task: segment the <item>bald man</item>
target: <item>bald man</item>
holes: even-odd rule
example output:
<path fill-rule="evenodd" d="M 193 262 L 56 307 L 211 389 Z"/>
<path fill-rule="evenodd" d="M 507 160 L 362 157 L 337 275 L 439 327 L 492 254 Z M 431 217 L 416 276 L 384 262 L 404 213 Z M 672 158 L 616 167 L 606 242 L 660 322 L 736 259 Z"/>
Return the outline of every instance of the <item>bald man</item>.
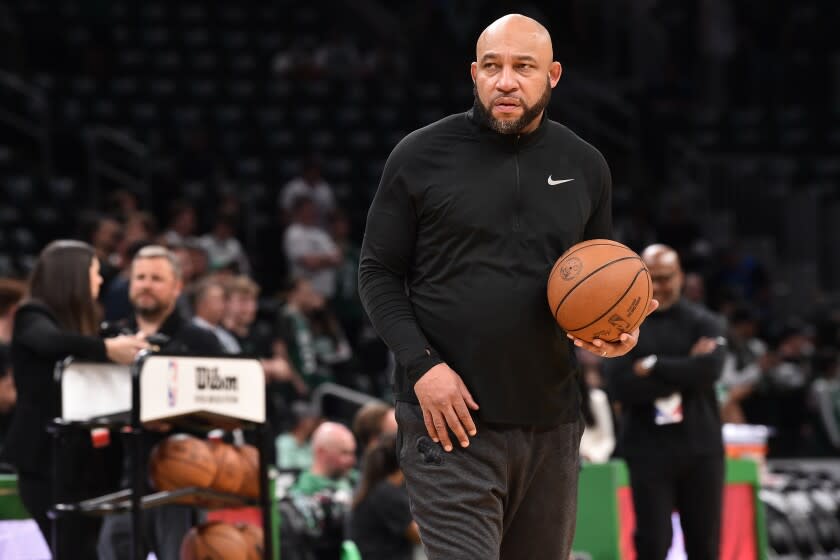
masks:
<path fill-rule="evenodd" d="M 645 248 L 641 255 L 651 274 L 654 296 L 659 302 L 659 309 L 644 322 L 644 336 L 630 353 L 607 364 L 605 372 L 615 399 L 621 403 L 623 429 L 618 443 L 629 469 L 636 521 L 635 541 L 637 557 L 654 560 L 666 558 L 672 539 L 672 512 L 678 509 L 688 558 L 718 558 L 724 469 L 724 459 L 719 411 L 715 389 L 725 358 L 724 320 L 700 305 L 681 296 L 684 278 L 678 254 L 668 246 L 657 244 Z"/>
<path fill-rule="evenodd" d="M 323 422 L 312 434 L 313 463 L 310 469 L 301 473 L 289 493 L 296 497 L 294 501 L 300 513 L 305 512 L 305 517 L 319 520 L 314 526 L 307 526 L 302 533 L 295 529 L 296 523 L 283 524 L 283 530 L 292 532 L 281 536 L 281 558 L 298 558 L 337 559 L 341 557 L 346 517 L 350 509 L 354 484 L 351 473 L 356 457 L 356 444 L 352 432 L 344 425 L 333 422 Z"/>
<path fill-rule="evenodd" d="M 324 422 L 312 433 L 312 446 L 313 460 L 311 468 L 301 474 L 295 484 L 294 489 L 304 494 L 310 495 L 325 489 L 338 490 L 350 490 L 352 486 L 348 477 L 355 463 L 356 455 L 356 443 L 352 432 L 344 425 L 334 422 Z"/>
<path fill-rule="evenodd" d="M 568 558 L 575 521 L 579 440 L 583 430 L 572 343 L 556 324 L 546 302 L 545 285 L 553 263 L 566 249 L 582 240 L 611 237 L 611 176 L 603 155 L 564 126 L 548 119 L 545 111 L 563 68 L 554 58 L 550 35 L 538 21 L 513 13 L 492 23 L 479 35 L 470 74 L 475 89 L 472 109 L 446 117 L 406 136 L 390 154 L 368 215 L 359 271 L 360 296 L 375 328 L 396 356 L 395 388 L 399 451 L 412 509 L 429 559 Z M 635 346 L 638 331 L 615 343 L 576 344 L 605 357 L 621 356 Z"/>

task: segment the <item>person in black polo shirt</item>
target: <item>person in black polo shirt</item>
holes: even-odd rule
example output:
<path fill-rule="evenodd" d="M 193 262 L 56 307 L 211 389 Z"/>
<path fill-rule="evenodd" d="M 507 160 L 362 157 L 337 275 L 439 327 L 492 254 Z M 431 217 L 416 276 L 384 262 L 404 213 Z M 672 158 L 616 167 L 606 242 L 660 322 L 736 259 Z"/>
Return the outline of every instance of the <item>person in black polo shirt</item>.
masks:
<path fill-rule="evenodd" d="M 638 559 L 663 560 L 672 542 L 672 511 L 679 511 L 688 558 L 718 558 L 724 470 L 724 457 L 719 407 L 715 389 L 725 358 L 724 320 L 700 305 L 681 298 L 683 274 L 677 253 L 668 246 L 658 244 L 647 247 L 641 255 L 651 273 L 654 297 L 660 304 L 658 310 L 647 318 L 642 328 L 644 335 L 630 353 L 606 364 L 606 374 L 615 400 L 621 403 L 622 417 L 620 448 L 628 466 L 636 519 L 635 544 Z"/>
<path fill-rule="evenodd" d="M 579 443 L 583 428 L 572 343 L 551 315 L 546 298 L 546 283 L 554 261 L 573 244 L 588 239 L 611 237 L 611 177 L 603 155 L 564 126 L 548 119 L 544 111 L 561 73 L 547 29 L 533 19 L 513 13 L 494 22 L 479 36 L 470 75 L 476 89 L 473 109 L 444 118 L 405 137 L 390 154 L 368 215 L 359 269 L 359 294 L 375 329 L 396 356 L 395 390 L 400 463 L 428 559 L 568 558 L 575 524 Z M 636 342 L 638 330 L 613 343 L 574 343 L 608 358 L 628 352 Z"/>
<path fill-rule="evenodd" d="M 148 337 L 155 335 L 160 339 L 159 352 L 163 354 L 207 356 L 222 356 L 224 352 L 219 341 L 212 332 L 195 325 L 178 311 L 176 304 L 182 288 L 180 268 L 174 253 L 161 246 L 151 245 L 143 248 L 136 254 L 131 265 L 129 296 L 134 312 L 133 316 L 120 326 L 122 331 L 141 332 Z M 179 560 L 181 539 L 194 524 L 196 513 L 192 507 L 184 505 L 168 505 L 144 511 L 148 546 L 159 560 Z M 98 549 L 100 560 L 116 560 L 130 557 L 131 521 L 128 513 L 107 516 L 99 537 Z M 151 447 L 167 435 L 145 433 L 143 462 L 147 461 Z M 126 469 L 123 485 L 128 486 L 131 474 Z"/>

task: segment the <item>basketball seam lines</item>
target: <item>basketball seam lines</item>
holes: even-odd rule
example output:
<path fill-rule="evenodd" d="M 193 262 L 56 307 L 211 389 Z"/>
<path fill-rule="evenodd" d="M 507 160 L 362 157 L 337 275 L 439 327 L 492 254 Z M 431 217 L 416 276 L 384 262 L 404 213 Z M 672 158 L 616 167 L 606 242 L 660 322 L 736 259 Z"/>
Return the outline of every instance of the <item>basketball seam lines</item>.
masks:
<path fill-rule="evenodd" d="M 631 332 L 637 328 L 645 317 L 644 311 L 643 312 L 633 325 L 630 330 Z M 646 310 L 653 295 L 648 295 L 643 310 Z M 651 288 L 649 274 L 646 278 L 648 282 L 648 293 L 651 294 Z"/>
<path fill-rule="evenodd" d="M 602 314 L 598 317 L 593 320 L 589 323 L 571 330 L 576 331 L 586 328 L 599 321 L 605 316 L 612 311 L 615 307 L 627 294 L 631 290 L 638 278 L 640 273 L 646 268 L 639 269 L 634 277 L 634 279 L 621 296 Z M 613 262 L 618 262 L 616 261 L 610 261 Z M 559 312 L 559 305 L 558 310 Z M 555 315 L 556 318 L 556 312 Z"/>
<path fill-rule="evenodd" d="M 630 256 L 622 257 L 618 259 L 612 260 L 604 264 L 591 272 L 579 280 L 563 297 L 554 310 L 554 315 L 556 319 L 557 313 L 562 305 L 572 292 L 586 280 L 593 275 L 616 262 L 620 262 L 624 260 L 629 260 L 636 259 L 641 261 L 638 257 Z"/>

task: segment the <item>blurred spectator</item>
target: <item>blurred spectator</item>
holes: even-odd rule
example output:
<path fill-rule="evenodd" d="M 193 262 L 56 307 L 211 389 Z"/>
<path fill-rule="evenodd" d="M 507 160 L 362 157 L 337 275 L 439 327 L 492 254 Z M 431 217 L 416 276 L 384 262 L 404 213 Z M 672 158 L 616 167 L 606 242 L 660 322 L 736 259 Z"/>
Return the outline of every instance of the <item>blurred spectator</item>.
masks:
<path fill-rule="evenodd" d="M 354 416 L 352 427 L 353 432 L 362 455 L 377 444 L 386 435 L 396 433 L 398 427 L 395 417 L 395 410 L 393 406 L 384 402 L 376 400 L 361 406 Z"/>
<path fill-rule="evenodd" d="M 11 278 L 0 278 L 0 345 L 6 345 L 11 342 L 13 326 L 14 316 L 16 310 L 26 293 L 27 286 L 23 281 Z"/>
<path fill-rule="evenodd" d="M 312 466 L 300 474 L 289 492 L 298 511 L 303 513 L 307 521 L 307 538 L 295 546 L 298 555 L 304 547 L 312 554 L 311 559 L 340 559 L 345 535 L 345 528 L 355 482 L 354 471 L 356 446 L 352 433 L 344 425 L 333 422 L 323 422 L 313 431 L 311 444 L 313 456 Z M 297 556 L 281 553 L 284 558 Z M 284 539 L 281 535 L 281 546 Z"/>
<path fill-rule="evenodd" d="M 122 225 L 112 217 L 100 214 L 88 214 L 82 218 L 80 238 L 93 246 L 100 263 L 100 267 L 103 284 L 100 294 L 104 294 L 111 282 L 119 272 L 119 260 L 118 251 L 123 236 Z"/>
<path fill-rule="evenodd" d="M 293 424 L 290 430 L 278 436 L 276 440 L 277 466 L 282 469 L 296 469 L 305 470 L 311 468 L 313 461 L 312 448 L 310 442 L 310 438 L 322 419 L 311 404 L 305 401 L 297 401 L 292 404 L 291 409 L 293 420 Z"/>
<path fill-rule="evenodd" d="M 582 412 L 585 425 L 580 445 L 581 460 L 592 463 L 603 463 L 609 460 L 615 448 L 616 444 L 614 421 L 610 404 L 605 391 L 598 387 L 590 384 L 590 379 L 597 379 L 597 377 L 586 373 L 591 370 L 600 370 L 600 358 L 588 352 L 576 351 L 583 370 L 577 377 L 582 397 Z"/>
<path fill-rule="evenodd" d="M 211 231 L 201 237 L 199 241 L 206 251 L 208 256 L 210 269 L 214 271 L 229 269 L 235 273 L 250 274 L 250 263 L 242 245 L 236 237 L 237 220 L 235 216 L 221 213 L 216 219 Z"/>
<path fill-rule="evenodd" d="M 314 388 L 321 383 L 333 380 L 335 373 L 352 358 L 353 352 L 341 327 L 321 294 L 315 291 L 308 280 L 301 278 L 294 282 L 280 314 L 277 332 L 286 348 L 286 352 L 292 364 L 310 388 Z"/>
<path fill-rule="evenodd" d="M 130 265 L 130 298 L 133 314 L 119 326 L 124 331 L 142 333 L 147 337 L 155 335 L 162 339 L 160 346 L 160 353 L 202 356 L 218 356 L 224 354 L 218 338 L 212 333 L 193 324 L 178 312 L 176 303 L 183 287 L 180 269 L 175 255 L 163 246 L 149 245 L 138 251 Z M 148 510 L 144 515 L 145 529 L 144 546 L 154 552 L 159 560 L 178 559 L 182 538 L 192 526 L 198 513 L 191 505 L 167 504 Z M 130 513 L 106 516 L 97 546 L 100 560 L 117 560 L 129 557 L 132 543 Z M 142 435 L 143 452 L 139 460 L 145 465 L 154 445 L 167 435 L 146 430 Z M 122 487 L 129 488 L 131 477 L 130 464 L 124 463 Z M 156 428 L 165 432 L 170 426 L 160 425 Z"/>
<path fill-rule="evenodd" d="M 252 356 L 268 357 L 272 354 L 271 343 L 272 336 L 270 330 L 261 330 L 254 328 L 257 318 L 260 289 L 259 285 L 246 275 L 239 275 L 228 281 L 228 295 L 227 304 L 223 321 L 223 326 L 236 337 L 244 354 Z"/>
<path fill-rule="evenodd" d="M 9 353 L 9 346 L 6 344 L 0 344 L 0 457 L 4 456 L 2 451 L 11 422 L 13 415 L 13 410 L 17 400 L 17 394 L 11 364 L 11 359 Z"/>
<path fill-rule="evenodd" d="M 318 356 L 315 343 L 315 337 L 309 317 L 312 312 L 324 305 L 324 298 L 312 288 L 312 284 L 307 280 L 302 278 L 294 281 L 278 317 L 277 333 L 285 347 L 285 352 L 296 371 L 300 374 L 309 387 L 314 387 L 328 379 L 319 367 Z"/>
<path fill-rule="evenodd" d="M 696 272 L 687 272 L 685 275 L 683 291 L 683 295 L 687 300 L 701 305 L 705 304 L 705 282 L 702 276 Z"/>
<path fill-rule="evenodd" d="M 352 432 L 344 425 L 334 422 L 324 422 L 319 425 L 312 434 L 312 440 L 311 444 L 313 456 L 312 466 L 307 470 L 301 473 L 291 490 L 307 495 L 311 495 L 326 489 L 352 491 L 354 484 L 352 471 L 356 461 L 356 443 Z"/>
<path fill-rule="evenodd" d="M 327 232 L 317 225 L 316 207 L 312 199 L 305 196 L 301 196 L 295 199 L 292 208 L 292 222 L 287 228 L 284 235 L 283 246 L 290 265 L 292 278 L 306 278 L 311 282 L 314 289 L 323 296 L 329 298 L 335 293 L 336 269 L 342 262 L 342 254 Z"/>
<path fill-rule="evenodd" d="M 223 284 L 214 278 L 204 278 L 194 286 L 192 293 L 192 306 L 195 314 L 192 321 L 195 325 L 214 333 L 225 353 L 230 354 L 241 354 L 241 348 L 235 337 L 222 326 L 222 321 L 225 315 L 227 295 Z"/>
<path fill-rule="evenodd" d="M 260 288 L 255 282 L 245 275 L 239 275 L 227 282 L 228 296 L 224 319 L 222 324 L 226 330 L 234 336 L 243 353 L 250 357 L 259 358 L 268 379 L 273 382 L 290 382 L 301 396 L 307 393 L 306 385 L 287 360 L 287 354 L 283 351 L 278 352 L 274 344 L 274 335 L 272 325 L 257 322 L 258 299 Z"/>
<path fill-rule="evenodd" d="M 26 292 L 26 284 L 20 280 L 8 278 L 0 278 L 0 455 L 2 455 L 2 446 L 12 418 L 12 411 L 17 399 L 16 391 L 9 352 L 9 347 L 12 337 L 15 313 Z"/>
<path fill-rule="evenodd" d="M 818 432 L 816 436 L 817 449 L 814 455 L 820 455 L 835 456 L 840 449 L 840 366 L 838 362 L 837 349 L 833 348 L 825 350 L 819 354 L 815 369 L 818 373 L 812 385 L 810 399 L 812 400 L 817 421 Z"/>
<path fill-rule="evenodd" d="M 653 297 L 659 301 L 658 309 L 646 318 L 637 346 L 625 355 L 606 361 L 606 370 L 616 399 L 622 403 L 621 453 L 628 466 L 636 521 L 634 540 L 638 558 L 666 558 L 672 539 L 672 512 L 678 509 L 688 557 L 718 558 L 724 478 L 724 453 L 719 408 L 715 388 L 725 357 L 721 338 L 725 331 L 722 318 L 682 297 L 683 271 L 676 251 L 666 245 L 654 244 L 640 253 L 651 274 Z"/>
<path fill-rule="evenodd" d="M 343 329 L 347 334 L 354 349 L 357 347 L 358 337 L 366 317 L 358 292 L 358 271 L 360 252 L 360 247 L 353 241 L 349 218 L 343 210 L 337 209 L 330 215 L 330 234 L 333 241 L 341 253 L 342 259 L 336 270 L 334 294 L 330 300 L 330 305 Z"/>
<path fill-rule="evenodd" d="M 190 296 L 192 292 L 196 278 L 195 269 L 191 252 L 187 246 L 180 244 L 166 246 L 175 257 L 181 270 L 183 286 L 183 290 L 177 301 L 177 306 L 180 313 L 184 316 L 191 316 L 194 314 Z"/>
<path fill-rule="evenodd" d="M 19 493 L 24 506 L 38 525 L 46 541 L 52 544 L 54 556 L 84 559 L 95 558 L 95 545 L 99 524 L 97 520 L 72 516 L 56 526 L 48 514 L 55 500 L 81 500 L 106 477 L 93 465 L 89 440 L 68 438 L 63 446 L 54 447 L 48 427 L 59 413 L 57 389 L 53 379 L 56 362 L 71 356 L 81 360 L 107 361 L 130 365 L 138 352 L 148 346 L 139 336 L 120 336 L 103 340 L 99 336 L 99 309 L 95 303 L 102 280 L 99 274 L 99 263 L 92 246 L 78 241 L 58 240 L 49 244 L 40 254 L 29 283 L 29 299 L 16 311 L 11 349 L 12 365 L 16 373 L 17 402 L 4 447 L 4 457 L 17 468 Z M 61 465 L 56 474 L 54 465 Z"/>
<path fill-rule="evenodd" d="M 119 275 L 111 282 L 102 298 L 104 310 L 104 320 L 111 322 L 126 320 L 132 313 L 129 291 L 131 268 L 130 264 L 128 264 L 122 268 Z M 135 241 L 129 246 L 124 249 L 122 258 L 128 263 L 132 261 L 138 251 L 147 246 L 151 245 L 151 241 L 147 239 L 141 239 Z"/>
<path fill-rule="evenodd" d="M 356 545 L 364 560 L 412 560 L 414 546 L 420 544 L 419 529 L 411 514 L 408 495 L 405 488 L 405 479 L 398 463 L 396 443 L 396 434 L 386 434 L 365 452 L 360 484 L 353 501 L 353 509 L 350 516 L 349 537 Z"/>
<path fill-rule="evenodd" d="M 172 203 L 169 209 L 169 220 L 167 224 L 166 229 L 163 233 L 163 238 L 162 242 L 167 245 L 187 244 L 195 237 L 198 225 L 197 213 L 194 206 L 185 200 L 177 200 Z"/>
<path fill-rule="evenodd" d="M 151 242 L 157 234 L 157 221 L 152 214 L 142 211 L 133 212 L 126 216 L 123 228 L 123 234 L 119 250 L 120 258 L 119 267 L 124 270 L 130 263 L 132 257 L 126 255 L 128 249 L 140 242 Z"/>
<path fill-rule="evenodd" d="M 357 387 L 356 372 L 352 370 L 353 351 L 345 333 L 332 310 L 327 304 L 325 300 L 321 299 L 316 307 L 309 312 L 309 321 L 319 369 L 324 377 L 336 380 L 347 386 Z"/>
<path fill-rule="evenodd" d="M 317 156 L 310 154 L 303 160 L 301 174 L 287 182 L 280 192 L 278 203 L 287 216 L 294 216 L 296 201 L 302 197 L 307 197 L 314 202 L 314 225 L 322 226 L 326 225 L 328 215 L 335 207 L 335 198 L 331 187 L 322 176 L 321 169 L 321 162 Z"/>
<path fill-rule="evenodd" d="M 775 427 L 775 435 L 769 439 L 768 456 L 774 457 L 787 456 L 800 456 L 804 450 L 805 438 L 809 433 L 807 403 L 806 399 L 813 376 L 812 364 L 815 348 L 813 344 L 813 331 L 811 326 L 797 318 L 791 318 L 775 332 L 770 332 L 767 379 L 769 383 L 769 390 L 760 406 L 766 409 L 766 420 L 760 423 Z"/>
<path fill-rule="evenodd" d="M 190 255 L 192 266 L 193 275 L 192 280 L 195 281 L 202 278 L 210 272 L 210 261 L 208 253 L 205 247 L 199 243 L 197 239 L 192 239 L 185 244 L 185 246 Z"/>
<path fill-rule="evenodd" d="M 719 398 L 722 406 L 721 413 L 723 422 L 734 423 L 748 423 L 741 404 L 745 399 L 749 399 L 755 388 L 762 380 L 766 365 L 767 346 L 758 336 L 759 327 L 757 314 L 748 306 L 742 305 L 735 309 L 730 318 L 726 356 L 719 384 Z"/>

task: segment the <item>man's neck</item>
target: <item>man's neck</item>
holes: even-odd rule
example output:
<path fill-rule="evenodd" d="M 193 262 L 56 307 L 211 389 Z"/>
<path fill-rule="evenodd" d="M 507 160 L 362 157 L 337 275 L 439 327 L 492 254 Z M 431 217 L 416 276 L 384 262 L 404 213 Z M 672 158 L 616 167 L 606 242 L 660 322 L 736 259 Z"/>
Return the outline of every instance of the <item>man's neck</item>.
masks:
<path fill-rule="evenodd" d="M 325 468 L 321 465 L 314 463 L 311 468 L 310 471 L 313 475 L 322 477 L 326 478 L 330 478 Z"/>
<path fill-rule="evenodd" d="M 174 309 L 169 309 L 154 317 L 145 317 L 135 313 L 135 318 L 138 326 L 138 330 L 148 336 L 157 333 L 165 322 Z"/>

